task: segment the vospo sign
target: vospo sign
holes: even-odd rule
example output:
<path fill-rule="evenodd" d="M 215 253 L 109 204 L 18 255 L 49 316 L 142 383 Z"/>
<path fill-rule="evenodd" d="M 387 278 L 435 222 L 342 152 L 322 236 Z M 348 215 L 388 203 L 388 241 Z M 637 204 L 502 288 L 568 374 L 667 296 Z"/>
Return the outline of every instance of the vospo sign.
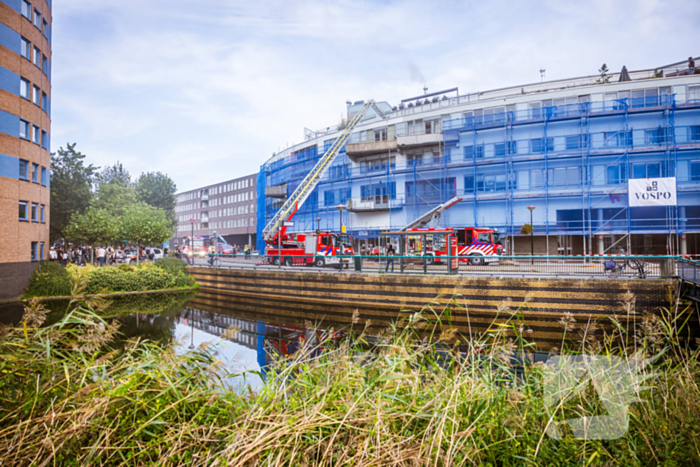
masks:
<path fill-rule="evenodd" d="M 673 206 L 677 205 L 676 188 L 676 177 L 670 177 L 667 178 L 629 179 L 629 207 L 659 206 Z"/>

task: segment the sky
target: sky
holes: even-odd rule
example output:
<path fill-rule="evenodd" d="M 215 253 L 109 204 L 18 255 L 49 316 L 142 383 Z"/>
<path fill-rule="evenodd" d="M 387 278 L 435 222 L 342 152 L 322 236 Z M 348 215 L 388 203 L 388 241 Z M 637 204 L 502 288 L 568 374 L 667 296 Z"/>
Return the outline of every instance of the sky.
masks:
<path fill-rule="evenodd" d="M 272 153 L 303 140 L 305 126 L 315 131 L 339 123 L 346 110 L 345 101 L 373 99 L 397 105 L 401 99 L 421 94 L 425 84 L 431 92 L 459 86 L 460 94 L 538 82 L 544 67 L 547 81 L 596 74 L 603 62 L 613 71 L 652 68 L 698 56 L 700 3 L 694 0 L 492 1 L 374 1 L 90 0 L 60 0 L 53 3 L 52 116 L 52 152 L 73 142 L 92 164 L 103 167 L 121 161 L 134 177 L 144 172 L 161 171 L 173 178 L 180 192 L 257 172 Z"/>

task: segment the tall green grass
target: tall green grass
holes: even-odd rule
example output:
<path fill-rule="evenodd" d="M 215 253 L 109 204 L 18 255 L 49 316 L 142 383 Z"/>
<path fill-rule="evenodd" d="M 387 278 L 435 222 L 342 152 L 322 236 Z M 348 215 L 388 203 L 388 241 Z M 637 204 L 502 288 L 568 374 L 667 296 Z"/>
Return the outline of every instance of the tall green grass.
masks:
<path fill-rule="evenodd" d="M 322 339 L 318 347 L 306 346 L 290 358 L 280 357 L 266 372 L 266 383 L 258 393 L 236 394 L 222 384 L 225 373 L 211 347 L 179 355 L 171 349 L 135 339 L 120 343 L 118 324 L 101 319 L 90 304 L 74 302 L 69 313 L 58 323 L 41 328 L 45 313 L 36 301 L 28 306 L 21 326 L 0 329 L 0 462 L 4 465 L 311 465 L 333 466 L 350 465 L 448 466 L 457 465 L 675 465 L 700 465 L 700 356 L 687 337 L 689 319 L 695 311 L 681 304 L 652 315 L 640 316 L 636 330 L 624 327 L 622 317 L 611 317 L 612 331 L 598 338 L 589 323 L 574 338 L 571 317 L 561 317 L 570 337 L 561 345 L 564 353 L 579 352 L 649 357 L 661 354 L 645 372 L 656 375 L 632 406 L 628 432 L 619 439 L 605 441 L 550 438 L 544 434 L 547 424 L 564 416 L 601 415 L 601 406 L 590 389 L 574 396 L 560 412 L 548 416 L 542 399 L 543 364 L 513 365 L 525 360 L 535 347 L 522 335 L 523 307 L 510 311 L 505 303 L 497 312 L 507 319 L 465 342 L 449 324 L 451 313 L 467 313 L 456 305 L 438 312 L 428 307 L 391 327 L 377 339 L 366 335 L 358 321 L 351 340 Z"/>

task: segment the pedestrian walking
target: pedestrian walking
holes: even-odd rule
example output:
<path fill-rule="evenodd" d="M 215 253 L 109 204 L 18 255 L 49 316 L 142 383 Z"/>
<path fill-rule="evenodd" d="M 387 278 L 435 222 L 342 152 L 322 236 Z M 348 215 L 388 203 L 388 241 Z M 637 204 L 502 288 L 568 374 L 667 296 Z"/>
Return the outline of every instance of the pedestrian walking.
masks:
<path fill-rule="evenodd" d="M 394 262 L 395 248 L 394 250 L 393 244 L 389 243 L 386 248 L 387 262 L 385 270 L 385 272 L 388 272 L 389 265 L 391 264 L 392 274 L 394 271 Z"/>
<path fill-rule="evenodd" d="M 99 264 L 100 268 L 104 266 L 104 264 L 106 252 L 105 248 L 102 246 L 97 247 L 97 252 Z"/>
<path fill-rule="evenodd" d="M 689 57 L 688 62 L 689 74 L 694 74 L 695 70 L 695 63 L 693 57 Z"/>

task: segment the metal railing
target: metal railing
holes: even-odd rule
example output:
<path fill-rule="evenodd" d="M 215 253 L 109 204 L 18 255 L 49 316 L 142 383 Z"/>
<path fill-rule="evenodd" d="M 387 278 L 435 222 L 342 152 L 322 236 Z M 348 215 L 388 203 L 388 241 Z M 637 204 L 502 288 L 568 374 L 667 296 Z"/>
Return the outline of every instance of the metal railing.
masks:
<path fill-rule="evenodd" d="M 681 277 L 696 284 L 700 279 L 700 262 L 691 261 L 675 256 L 477 256 L 465 257 L 422 255 L 357 255 L 335 256 L 313 255 L 266 255 L 220 254 L 197 259 L 194 265 L 233 268 L 279 269 L 308 268 L 319 270 L 336 270 L 342 273 L 354 272 L 383 274 L 387 273 L 402 274 L 462 275 L 510 277 L 538 276 L 543 277 L 575 277 L 588 278 L 603 277 L 632 279 Z"/>
<path fill-rule="evenodd" d="M 684 258 L 679 258 L 677 265 L 678 275 L 681 280 L 692 283 L 696 285 L 700 285 L 700 262 L 691 260 Z"/>

